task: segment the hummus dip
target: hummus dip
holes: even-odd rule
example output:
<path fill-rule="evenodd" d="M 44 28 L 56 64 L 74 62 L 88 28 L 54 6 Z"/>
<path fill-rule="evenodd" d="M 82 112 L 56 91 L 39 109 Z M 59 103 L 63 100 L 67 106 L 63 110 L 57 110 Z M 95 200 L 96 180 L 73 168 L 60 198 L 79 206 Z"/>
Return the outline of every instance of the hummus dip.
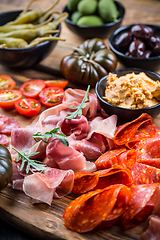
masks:
<path fill-rule="evenodd" d="M 134 72 L 130 74 L 127 74 L 118 78 L 116 74 L 109 73 L 109 75 L 107 79 L 107 86 L 105 91 L 105 95 L 103 98 L 109 103 L 115 105 L 119 107 L 130 109 L 136 109 L 147 108 L 155 105 L 159 103 L 160 103 L 160 84 L 159 80 L 155 81 L 150 78 L 143 72 L 136 74 Z"/>

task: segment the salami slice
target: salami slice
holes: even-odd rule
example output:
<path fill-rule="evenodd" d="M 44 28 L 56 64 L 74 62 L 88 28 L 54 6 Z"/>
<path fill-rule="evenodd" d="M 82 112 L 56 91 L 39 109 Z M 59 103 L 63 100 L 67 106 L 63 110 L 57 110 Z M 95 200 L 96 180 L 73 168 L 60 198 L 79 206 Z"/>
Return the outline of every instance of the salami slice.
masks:
<path fill-rule="evenodd" d="M 146 184 L 159 183 L 160 181 L 160 169 L 154 167 L 139 163 L 136 163 L 131 171 L 134 183 L 134 184 L 138 185 L 139 184 Z"/>
<path fill-rule="evenodd" d="M 131 198 L 131 193 L 130 188 L 121 184 L 113 185 L 109 187 L 102 189 L 95 190 L 82 195 L 71 202 L 67 207 L 64 212 L 63 218 L 65 227 L 71 230 L 76 232 L 83 233 L 88 232 L 94 229 L 99 225 L 106 221 L 112 221 L 119 217 L 123 214 L 127 207 Z"/>
<path fill-rule="evenodd" d="M 115 132 L 114 139 L 113 139 L 116 145 L 120 146 L 124 146 L 123 145 L 129 148 L 133 147 L 133 146 L 143 138 L 153 137 L 155 135 L 156 131 L 155 127 L 153 123 L 153 120 L 151 116 L 145 113 L 136 119 L 132 121 L 117 127 Z"/>
<path fill-rule="evenodd" d="M 74 184 L 72 191 L 73 193 L 78 194 L 82 194 L 87 192 L 91 190 L 100 189 L 106 188 L 107 187 L 111 185 L 118 184 L 123 184 L 129 186 L 133 183 L 133 179 L 130 171 L 127 169 L 117 165 L 114 165 L 112 168 L 100 170 L 93 173 L 75 173 Z"/>
<path fill-rule="evenodd" d="M 9 143 L 9 139 L 8 136 L 4 134 L 0 134 L 0 144 L 5 145 L 7 145 Z"/>
<path fill-rule="evenodd" d="M 79 173 L 75 173 L 74 176 L 74 183 L 73 187 L 72 192 L 76 194 L 82 194 L 94 189 L 97 185 L 99 180 L 99 178 L 98 174 L 94 173 L 91 173 L 81 172 Z"/>
<path fill-rule="evenodd" d="M 10 118 L 9 117 L 8 121 L 6 121 L 4 125 L 0 127 L 0 133 L 10 134 L 12 130 L 12 129 L 16 128 L 20 128 L 20 126 L 16 119 Z"/>
<path fill-rule="evenodd" d="M 108 151 L 100 156 L 95 162 L 97 169 L 104 169 L 109 168 L 116 164 L 117 164 L 129 169 L 132 169 L 137 160 L 137 151 L 134 149 L 127 149 L 122 147 L 122 148 L 112 150 Z"/>
<path fill-rule="evenodd" d="M 4 123 L 8 121 L 9 117 L 5 115 L 0 115 L 0 126 L 1 128 L 4 124 Z"/>
<path fill-rule="evenodd" d="M 141 158 L 147 159 L 154 158 L 160 158 L 160 137 L 158 136 L 159 137 L 150 138 L 140 141 L 138 145 L 137 144 L 136 149 L 138 152 L 138 156 L 136 157 Z"/>
<path fill-rule="evenodd" d="M 132 228 L 140 224 L 140 222 L 146 219 L 152 212 L 154 208 L 154 202 L 156 198 L 155 198 L 157 193 L 156 190 L 159 184 L 146 184 L 144 185 L 132 185 L 131 188 L 132 198 L 131 202 L 129 206 L 123 215 L 122 214 L 121 220 L 124 227 L 126 229 Z"/>
<path fill-rule="evenodd" d="M 104 169 L 112 167 L 115 164 L 117 164 L 117 156 L 123 152 L 126 151 L 126 148 L 122 147 L 123 148 L 120 148 L 108 151 L 101 155 L 95 162 L 96 168 L 99 169 Z"/>

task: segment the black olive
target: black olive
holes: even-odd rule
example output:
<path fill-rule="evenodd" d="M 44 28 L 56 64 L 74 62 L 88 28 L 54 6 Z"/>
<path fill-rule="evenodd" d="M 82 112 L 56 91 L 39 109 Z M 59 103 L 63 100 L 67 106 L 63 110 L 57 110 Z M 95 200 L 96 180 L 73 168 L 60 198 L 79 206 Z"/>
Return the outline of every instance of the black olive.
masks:
<path fill-rule="evenodd" d="M 150 27 L 143 24 L 138 24 L 134 25 L 131 29 L 131 33 L 134 34 L 132 35 L 139 39 L 141 40 L 145 40 L 150 38 L 150 37 L 154 35 L 154 30 Z"/>
<path fill-rule="evenodd" d="M 119 50 L 121 52 L 125 52 L 127 51 L 129 46 L 132 41 L 132 36 L 131 32 L 125 32 L 123 33 L 119 36 L 117 37 L 114 43 L 114 45 L 115 49 Z"/>
<path fill-rule="evenodd" d="M 153 49 L 155 47 L 156 43 L 157 39 L 156 41 L 156 36 L 152 36 L 146 40 L 145 43 L 147 48 L 149 49 Z"/>
<path fill-rule="evenodd" d="M 160 36 L 155 36 L 156 40 L 155 44 L 153 48 L 153 52 L 155 55 L 159 55 L 160 53 Z"/>
<path fill-rule="evenodd" d="M 145 50 L 141 57 L 148 58 L 150 58 L 152 54 L 152 51 L 147 50 L 146 52 Z"/>
<path fill-rule="evenodd" d="M 140 40 L 136 40 L 132 41 L 132 42 L 129 47 L 129 55 L 133 57 L 141 57 L 143 54 L 145 50 L 145 44 Z"/>

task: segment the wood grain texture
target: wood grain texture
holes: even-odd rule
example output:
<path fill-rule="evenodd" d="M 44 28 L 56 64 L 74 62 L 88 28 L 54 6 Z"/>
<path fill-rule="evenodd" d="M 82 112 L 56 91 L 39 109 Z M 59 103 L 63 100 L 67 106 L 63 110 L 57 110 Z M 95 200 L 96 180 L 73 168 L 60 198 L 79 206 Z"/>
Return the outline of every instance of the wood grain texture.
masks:
<path fill-rule="evenodd" d="M 94 231 L 90 233 L 80 234 L 70 231 L 63 226 L 63 222 L 62 215 L 67 205 L 74 199 L 74 195 L 70 195 L 61 199 L 54 199 L 51 206 L 49 206 L 42 204 L 33 205 L 30 198 L 27 197 L 23 192 L 12 189 L 11 185 L 8 185 L 0 194 L 0 218 L 23 231 L 39 239 L 54 239 L 77 240 L 88 240 L 86 239 L 99 240 L 103 239 L 112 240 L 138 240 L 143 227 L 143 223 L 135 228 L 124 232 L 118 225 L 102 231 Z M 57 79 L 63 77 L 60 71 L 60 63 L 62 58 L 73 51 L 73 46 L 77 46 L 84 41 L 83 39 L 78 37 L 74 34 L 62 22 L 62 28 L 61 37 L 66 39 L 65 43 L 59 41 L 52 53 L 46 59 L 36 66 L 30 69 L 22 70 L 24 69 L 9 69 L 0 65 L 0 74 L 8 74 L 15 79 L 17 83 L 17 87 L 23 82 L 32 78 L 53 79 Z M 126 25 L 136 23 L 144 23 L 160 25 L 160 0 L 124 0 L 120 2 L 125 6 L 126 12 L 122 25 Z M 24 9 L 24 8 L 28 2 L 27 0 L 0 0 L 0 11 L 3 12 L 11 10 Z M 4 110 L 0 109 L 0 114 L 5 114 L 18 120 L 23 128 L 24 127 L 32 122 L 33 118 L 31 119 L 18 115 L 16 110 Z M 40 0 L 33 3 L 33 8 L 48 8 L 51 4 L 52 0 L 46 0 L 44 1 Z M 61 11 L 62 11 L 68 0 L 61 0 L 55 9 Z M 118 69 L 125 67 L 118 63 L 117 68 Z M 68 86 L 80 88 L 80 86 L 70 84 Z M 154 121 L 159 125 L 159 118 Z M 104 43 L 108 44 L 108 39 L 106 39 Z M 159 67 L 158 73 L 160 73 L 160 69 Z"/>

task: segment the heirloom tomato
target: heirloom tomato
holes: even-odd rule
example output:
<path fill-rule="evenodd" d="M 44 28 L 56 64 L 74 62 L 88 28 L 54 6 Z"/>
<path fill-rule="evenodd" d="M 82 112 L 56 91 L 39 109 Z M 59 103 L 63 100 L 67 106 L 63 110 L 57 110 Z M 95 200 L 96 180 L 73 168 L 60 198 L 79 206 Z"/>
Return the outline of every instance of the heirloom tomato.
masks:
<path fill-rule="evenodd" d="M 84 85 L 89 85 L 93 88 L 97 82 L 98 81 L 109 73 L 115 70 L 117 63 L 117 58 L 115 54 L 109 49 L 106 46 L 102 40 L 97 38 L 93 38 L 95 39 L 89 39 L 85 41 L 76 48 L 75 48 L 74 52 L 69 55 L 65 56 L 62 60 L 60 65 L 61 71 L 65 78 L 70 81 L 77 84 Z"/>
<path fill-rule="evenodd" d="M 42 90 L 42 91 L 39 95 L 41 102 L 44 106 L 48 107 L 52 107 L 61 103 L 63 99 L 64 95 L 64 91 L 63 88 L 57 87 L 49 87 Z"/>

